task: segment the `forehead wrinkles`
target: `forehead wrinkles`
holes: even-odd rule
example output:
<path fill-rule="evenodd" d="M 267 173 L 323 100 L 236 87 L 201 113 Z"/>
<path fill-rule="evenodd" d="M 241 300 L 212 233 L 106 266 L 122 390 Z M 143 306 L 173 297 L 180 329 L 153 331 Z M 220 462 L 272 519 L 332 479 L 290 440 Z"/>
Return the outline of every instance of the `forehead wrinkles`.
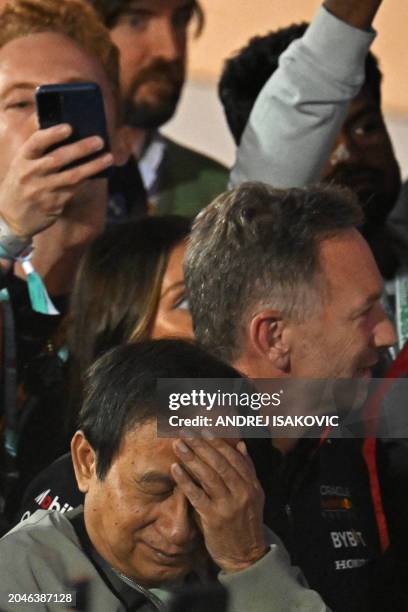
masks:
<path fill-rule="evenodd" d="M 172 440 L 165 438 L 159 438 L 157 435 L 157 423 L 156 419 L 151 419 L 139 425 L 130 424 L 130 428 L 125 431 L 119 449 L 118 455 L 122 455 L 125 459 L 137 466 L 143 467 L 143 471 L 147 468 L 153 469 L 153 464 L 154 466 L 169 464 L 176 459 L 172 449 Z"/>
<path fill-rule="evenodd" d="M 116 110 L 117 99 L 114 84 L 110 81 L 104 66 L 100 60 L 89 51 L 74 40 L 62 33 L 47 31 L 31 34 L 13 39 L 0 49 L 0 90 L 5 90 L 14 83 L 25 81 L 34 88 L 42 84 L 85 81 L 97 82 L 101 87 L 105 102 L 109 107 Z"/>
<path fill-rule="evenodd" d="M 61 33 L 51 32 L 39 32 L 16 38 L 9 42 L 0 49 L 0 68 L 3 73 L 9 74 L 17 80 L 36 80 L 36 74 L 40 75 L 49 73 L 58 77 L 59 71 L 64 70 L 64 78 L 80 78 L 85 74 L 87 78 L 92 76 L 94 80 L 102 80 L 104 73 L 103 67 L 99 64 L 99 60 L 89 52 L 67 36 Z"/>

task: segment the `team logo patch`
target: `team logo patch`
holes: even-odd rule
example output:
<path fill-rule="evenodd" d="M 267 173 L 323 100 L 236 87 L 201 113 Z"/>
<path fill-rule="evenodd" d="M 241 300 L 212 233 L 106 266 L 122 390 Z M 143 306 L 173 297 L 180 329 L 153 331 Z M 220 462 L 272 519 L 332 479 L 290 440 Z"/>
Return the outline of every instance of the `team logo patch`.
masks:
<path fill-rule="evenodd" d="M 348 487 L 329 485 L 320 485 L 320 502 L 322 517 L 328 519 L 351 518 L 354 516 L 354 511 L 352 498 Z"/>

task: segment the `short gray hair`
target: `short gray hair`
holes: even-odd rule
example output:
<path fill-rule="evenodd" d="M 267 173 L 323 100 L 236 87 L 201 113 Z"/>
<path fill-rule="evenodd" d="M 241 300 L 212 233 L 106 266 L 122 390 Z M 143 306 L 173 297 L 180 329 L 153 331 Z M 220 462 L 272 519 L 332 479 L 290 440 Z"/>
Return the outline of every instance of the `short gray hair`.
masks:
<path fill-rule="evenodd" d="M 356 198 L 348 189 L 318 185 L 302 189 L 278 190 L 259 182 L 248 182 L 221 195 L 199 214 L 193 227 L 185 260 L 185 279 L 196 337 L 211 352 L 227 362 L 233 362 L 240 354 L 240 341 L 256 307 L 272 307 L 279 310 L 285 317 L 296 320 L 303 320 L 307 314 L 311 296 L 322 288 L 318 248 L 320 241 L 361 224 L 363 220 L 362 210 Z"/>

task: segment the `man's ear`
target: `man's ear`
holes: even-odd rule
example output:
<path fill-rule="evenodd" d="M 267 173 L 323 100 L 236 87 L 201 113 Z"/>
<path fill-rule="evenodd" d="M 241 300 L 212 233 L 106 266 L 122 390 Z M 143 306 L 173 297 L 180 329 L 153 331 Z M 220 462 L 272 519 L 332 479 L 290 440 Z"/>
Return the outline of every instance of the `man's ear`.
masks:
<path fill-rule="evenodd" d="M 258 313 L 252 320 L 250 324 L 250 340 L 253 350 L 261 357 L 268 360 L 275 368 L 283 373 L 287 373 L 290 369 L 290 334 L 288 331 L 287 323 L 280 312 L 268 309 Z"/>
<path fill-rule="evenodd" d="M 71 454 L 76 478 L 79 490 L 84 493 L 87 493 L 89 486 L 89 482 L 95 477 L 96 471 L 96 457 L 95 452 L 85 437 L 82 431 L 77 431 L 74 435 L 71 441 Z"/>
<path fill-rule="evenodd" d="M 126 164 L 128 160 L 132 153 L 132 142 L 129 135 L 129 131 L 126 125 L 121 127 L 117 128 L 111 142 L 111 148 L 114 159 L 114 166 L 122 166 Z"/>

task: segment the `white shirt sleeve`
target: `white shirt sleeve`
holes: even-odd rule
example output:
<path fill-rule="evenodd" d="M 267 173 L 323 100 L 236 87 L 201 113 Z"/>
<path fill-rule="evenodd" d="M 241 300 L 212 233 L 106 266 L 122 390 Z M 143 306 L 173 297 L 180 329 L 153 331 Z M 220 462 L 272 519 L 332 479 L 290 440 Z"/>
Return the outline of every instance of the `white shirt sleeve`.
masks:
<path fill-rule="evenodd" d="M 312 23 L 301 39 L 294 41 L 280 57 L 278 68 L 264 86 L 255 103 L 238 149 L 235 164 L 230 175 L 230 186 L 235 187 L 247 180 L 259 180 L 280 188 L 299 187 L 318 180 L 347 112 L 349 102 L 357 95 L 365 79 L 365 58 L 375 37 L 375 31 L 364 31 L 353 27 L 340 20 L 321 7 Z"/>

